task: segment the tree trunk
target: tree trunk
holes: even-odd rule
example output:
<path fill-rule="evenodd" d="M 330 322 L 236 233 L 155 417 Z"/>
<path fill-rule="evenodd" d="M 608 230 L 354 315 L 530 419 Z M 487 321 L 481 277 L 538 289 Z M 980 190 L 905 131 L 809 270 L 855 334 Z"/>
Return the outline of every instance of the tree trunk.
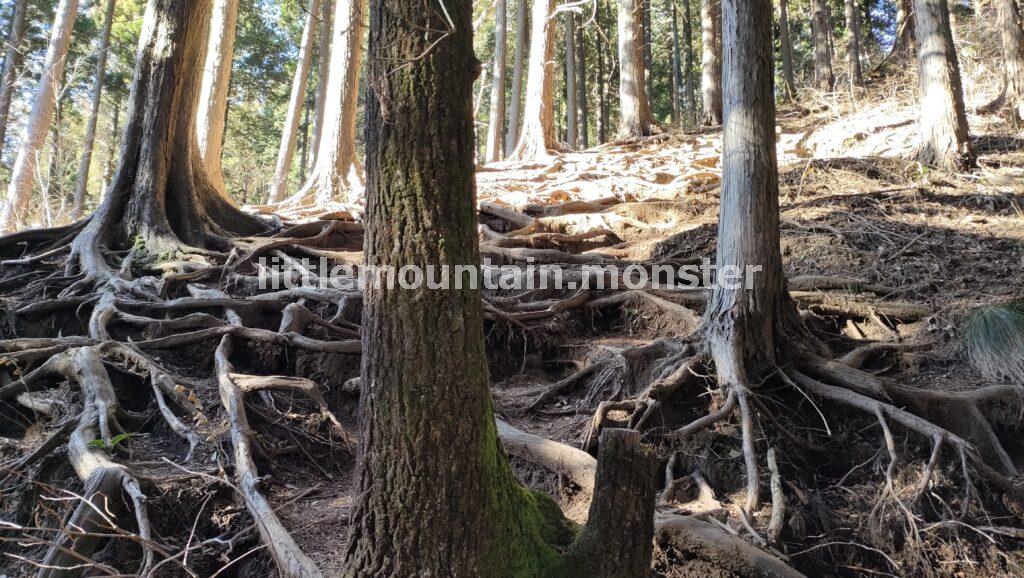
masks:
<path fill-rule="evenodd" d="M 24 226 L 35 182 L 38 159 L 44 146 L 52 119 L 70 45 L 73 26 L 78 6 L 78 0 L 60 0 L 57 7 L 41 76 L 35 95 L 32 110 L 23 133 L 4 204 L 0 210 L 0 228 L 4 232 L 12 232 Z"/>
<path fill-rule="evenodd" d="M 333 37 L 331 47 L 326 106 L 323 125 L 324 129 L 317 147 L 316 163 L 302 188 L 290 201 L 301 202 L 311 198 L 320 204 L 338 201 L 347 194 L 349 201 L 362 194 L 362 175 L 356 158 L 355 129 L 360 75 L 365 29 L 363 19 L 366 9 L 366 0 L 334 0 Z"/>
<path fill-rule="evenodd" d="M 608 139 L 607 88 L 605 58 L 606 43 L 607 39 L 604 32 L 606 5 L 600 0 L 595 0 L 599 3 L 596 8 L 596 23 L 597 31 L 596 35 L 597 79 L 598 112 L 596 121 L 598 144 L 604 144 Z"/>
<path fill-rule="evenodd" d="M 653 74 L 653 55 L 652 51 L 653 41 L 653 35 L 651 17 L 651 0 L 640 0 L 642 4 L 642 20 L 641 24 L 642 28 L 643 67 L 645 88 L 648 98 L 653 98 L 654 93 Z"/>
<path fill-rule="evenodd" d="M 1011 114 L 1011 119 L 1016 125 L 1024 121 L 1024 28 L 1019 9 L 1015 0 L 995 0 L 1000 24 L 1005 71 L 1006 88 L 1004 97 Z"/>
<path fill-rule="evenodd" d="M 974 166 L 975 158 L 969 136 L 961 78 L 949 18 L 949 13 L 946 0 L 915 0 L 914 11 L 916 42 L 918 47 L 919 77 L 921 98 L 920 135 L 918 158 L 923 163 L 954 171 Z"/>
<path fill-rule="evenodd" d="M 211 23 L 211 31 L 206 56 L 200 95 L 197 128 L 200 154 L 206 167 L 207 174 L 217 190 L 226 196 L 221 158 L 226 119 L 238 15 L 238 0 L 214 0 Z"/>
<path fill-rule="evenodd" d="M 552 499 L 526 489 L 516 480 L 496 434 L 484 346 L 482 297 L 477 285 L 438 290 L 421 285 L 409 288 L 370 282 L 364 296 L 360 451 L 357 488 L 344 571 L 344 576 L 580 576 L 592 569 L 592 576 L 637 576 L 649 569 L 653 524 L 653 463 L 634 432 L 607 430 L 602 438 L 599 490 L 590 515 L 605 524 L 587 528 L 565 554 L 558 551 L 572 536 Z M 474 175 L 472 83 L 480 67 L 472 54 L 472 0 L 447 1 L 445 10 L 424 10 L 421 0 L 374 0 L 371 8 L 368 83 L 367 124 L 367 205 L 365 246 L 367 267 L 465 266 L 478 271 L 479 263 Z M 422 30 L 448 30 L 453 32 L 440 44 Z M 618 569 L 595 569 L 597 559 Z M 541 5 L 541 25 L 550 11 Z M 466 282 L 468 273 L 455 272 L 455 277 Z M 542 25 L 534 37 L 548 36 Z"/>
<path fill-rule="evenodd" d="M 121 104 L 123 95 L 121 90 L 114 90 L 114 101 L 109 135 L 107 139 L 106 158 L 103 171 L 102 184 L 98 201 L 101 203 L 105 196 L 116 168 L 118 146 L 117 145 L 121 130 L 120 124 Z"/>
<path fill-rule="evenodd" d="M 690 0 L 682 0 L 684 13 L 683 30 L 684 43 L 683 48 L 683 77 L 684 101 L 687 108 L 687 118 L 689 123 L 695 123 L 697 116 L 697 105 L 696 86 L 694 69 L 693 30 L 693 12 Z"/>
<path fill-rule="evenodd" d="M 545 159 L 558 147 L 554 132 L 553 61 L 555 27 L 551 19 L 554 8 L 554 0 L 534 0 L 531 18 L 530 48 L 525 101 L 519 139 L 511 158 L 519 161 Z"/>
<path fill-rule="evenodd" d="M 509 156 L 515 148 L 519 138 L 522 101 L 524 63 L 529 42 L 528 7 L 527 0 L 517 0 L 516 25 L 516 39 L 513 69 L 513 77 L 511 91 L 511 101 L 509 105 L 509 114 L 505 145 L 505 157 Z"/>
<path fill-rule="evenodd" d="M 856 0 L 845 0 L 845 14 L 847 33 L 847 52 L 848 64 L 851 87 L 858 87 L 863 85 L 863 76 L 860 58 L 861 53 L 860 46 L 860 36 L 861 32 L 860 17 Z"/>
<path fill-rule="evenodd" d="M 620 107 L 619 138 L 641 137 L 652 135 L 652 119 L 644 75 L 643 28 L 642 30 L 643 4 L 640 0 L 620 0 L 618 11 L 618 48 L 620 69 L 620 81 L 619 85 Z"/>
<path fill-rule="evenodd" d="M 506 13 L 507 9 L 506 0 L 495 0 L 495 24 L 494 35 L 495 43 L 490 100 L 490 107 L 485 157 L 486 163 L 497 162 L 503 158 L 502 148 L 505 126 L 505 75 L 507 32 Z"/>
<path fill-rule="evenodd" d="M 586 46 L 583 26 L 576 26 L 576 85 L 577 105 L 579 117 L 579 129 L 578 138 L 583 149 L 589 148 L 589 107 L 586 76 L 587 71 L 586 62 Z"/>
<path fill-rule="evenodd" d="M 915 35 L 915 30 L 913 10 L 913 0 L 896 0 L 897 9 L 896 20 L 896 38 L 890 55 L 899 55 L 905 53 L 909 53 L 913 47 Z"/>
<path fill-rule="evenodd" d="M 795 98 L 796 94 L 795 74 L 794 73 L 792 40 L 790 33 L 788 17 L 788 4 L 787 0 L 779 0 L 779 30 L 781 53 L 782 59 L 785 96 L 790 99 Z"/>
<path fill-rule="evenodd" d="M 578 122 L 577 116 L 576 73 L 576 49 L 575 44 L 576 34 L 575 13 L 568 10 L 565 14 L 565 25 L 563 33 L 564 44 L 565 80 L 566 91 L 565 96 L 566 122 L 566 143 L 570 149 L 576 149 Z"/>
<path fill-rule="evenodd" d="M 721 0 L 701 0 L 701 23 L 703 44 L 702 71 L 703 116 L 702 125 L 713 126 L 722 124 L 722 41 L 721 18 Z"/>
<path fill-rule="evenodd" d="M 822 91 L 829 92 L 835 88 L 835 77 L 832 64 L 833 57 L 832 42 L 832 30 L 830 12 L 827 0 L 811 0 L 810 19 L 813 40 L 814 56 L 814 76 L 815 88 Z"/>
<path fill-rule="evenodd" d="M 723 0 L 724 106 L 721 203 L 716 267 L 721 272 L 732 266 L 742 273 L 760 266 L 759 271 L 737 289 L 716 283 L 704 320 L 720 384 L 749 387 L 777 370 L 777 350 L 786 343 L 786 323 L 798 323 L 797 311 L 787 294 L 780 247 L 778 177 L 776 153 L 774 79 L 772 41 L 772 0 Z"/>
<path fill-rule="evenodd" d="M 673 0 L 667 0 L 670 2 L 671 22 L 671 33 L 672 35 L 670 49 L 671 59 L 671 97 L 672 115 L 673 123 L 677 126 L 681 126 L 684 124 L 681 117 L 682 108 L 680 100 L 681 92 L 682 75 L 681 70 L 681 55 L 678 22 L 678 17 L 676 5 Z"/>
<path fill-rule="evenodd" d="M 308 0 L 302 36 L 299 47 L 298 58 L 292 84 L 288 107 L 282 132 L 274 175 L 267 204 L 275 204 L 285 198 L 298 130 L 307 98 L 307 87 L 312 49 L 317 25 L 317 14 L 321 0 Z M 321 60 L 325 54 L 321 48 Z M 320 82 L 325 82 L 321 77 Z"/>
<path fill-rule="evenodd" d="M 310 156 L 305 165 L 305 171 L 311 170 L 316 161 L 315 151 L 318 149 L 323 133 L 324 116 L 328 97 L 327 93 L 329 73 L 331 44 L 333 27 L 333 8 L 331 0 L 321 0 L 321 21 L 319 25 L 320 32 L 318 40 L 319 48 L 317 70 L 317 90 L 315 98 L 315 112 L 313 120 L 313 134 L 312 139 L 314 154 Z"/>
<path fill-rule="evenodd" d="M 74 194 L 72 216 L 76 220 L 81 217 L 87 192 L 88 182 L 102 95 L 111 28 L 114 14 L 115 0 L 107 0 L 104 15 L 104 24 L 101 32 L 94 81 L 91 98 L 91 106 L 84 137 L 84 147 L 79 166 Z"/>
<path fill-rule="evenodd" d="M 9 112 L 17 71 L 23 59 L 21 50 L 25 29 L 27 0 L 16 0 L 6 41 L 7 46 L 2 76 L 0 80 L 0 150 L 2 150 L 6 136 Z"/>
<path fill-rule="evenodd" d="M 227 250 L 231 236 L 258 234 L 267 228 L 261 221 L 240 211 L 216 189 L 199 154 L 196 124 L 199 92 L 211 18 L 211 0 L 149 0 L 140 41 L 117 170 L 108 193 L 72 246 L 73 255 L 85 276 L 98 281 L 114 279 L 117 274 L 106 261 L 103 250 L 132 249 L 150 255 L 188 251 L 190 247 Z"/>

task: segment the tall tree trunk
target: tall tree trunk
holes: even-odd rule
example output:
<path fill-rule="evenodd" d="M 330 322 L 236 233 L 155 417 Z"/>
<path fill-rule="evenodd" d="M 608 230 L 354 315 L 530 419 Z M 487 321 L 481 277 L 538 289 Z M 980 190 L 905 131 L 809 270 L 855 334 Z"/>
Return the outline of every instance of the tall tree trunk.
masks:
<path fill-rule="evenodd" d="M 46 175 L 44 181 L 44 189 L 42 197 L 45 217 L 45 227 L 53 227 L 53 206 L 55 201 L 59 205 L 63 196 L 62 187 L 62 159 L 60 155 L 63 118 L 63 100 L 58 96 L 51 130 L 49 159 L 46 168 Z"/>
<path fill-rule="evenodd" d="M 508 127 L 506 133 L 505 152 L 507 158 L 515 148 L 519 138 L 521 118 L 524 65 L 527 47 L 529 43 L 528 7 L 527 0 L 516 0 L 517 4 L 516 19 L 516 40 L 514 56 L 513 73 L 511 92 L 511 100 L 509 104 Z"/>
<path fill-rule="evenodd" d="M 701 19 L 703 56 L 702 57 L 702 75 L 703 113 L 702 124 L 710 126 L 722 124 L 722 41 L 721 18 L 721 0 L 701 0 Z"/>
<path fill-rule="evenodd" d="M 489 163 L 498 161 L 503 158 L 502 149 L 505 127 L 505 94 L 507 27 L 507 9 L 506 0 L 495 0 L 495 26 L 494 33 L 495 43 L 490 100 L 490 109 L 486 145 L 485 162 Z"/>
<path fill-rule="evenodd" d="M 670 49 L 671 59 L 671 97 L 672 115 L 673 123 L 678 126 L 682 126 L 684 124 L 681 117 L 683 106 L 681 106 L 681 86 L 682 82 L 680 41 L 679 34 L 677 8 L 674 0 L 668 0 L 670 4 L 671 20 L 671 33 L 672 35 Z"/>
<path fill-rule="evenodd" d="M 564 45 L 565 78 L 566 142 L 570 149 L 576 149 L 578 124 L 577 113 L 576 53 L 575 41 L 576 35 L 575 13 L 568 10 L 565 14 L 565 24 L 563 33 Z"/>
<path fill-rule="evenodd" d="M 1011 118 L 1016 125 L 1024 121 L 1024 28 L 1019 9 L 1015 0 L 995 0 L 1000 26 L 1005 72 L 1006 91 L 1004 97 L 1011 114 Z"/>
<path fill-rule="evenodd" d="M 351 201 L 362 193 L 362 176 L 356 157 L 355 129 L 358 99 L 360 69 L 362 60 L 365 29 L 363 18 L 366 11 L 366 0 L 334 0 L 333 36 L 331 46 L 326 105 L 321 140 L 317 144 L 316 163 L 301 190 L 292 197 L 292 201 L 303 202 L 311 197 L 321 204 L 342 200 L 346 194 Z"/>
<path fill-rule="evenodd" d="M 653 531 L 653 465 L 636 432 L 606 431 L 602 443 L 590 523 L 564 554 L 557 549 L 572 538 L 559 511 L 549 497 L 525 489 L 515 478 L 499 441 L 493 416 L 484 343 L 482 298 L 476 284 L 442 290 L 369 283 L 364 296 L 361 425 L 357 496 L 343 575 L 348 576 L 641 576 L 649 570 Z M 445 11 L 425 8 L 421 0 L 374 0 L 371 8 L 368 71 L 368 90 L 366 258 L 369 267 L 463 267 L 478 271 L 479 263 L 474 176 L 472 81 L 479 68 L 472 49 L 472 0 L 447 1 Z M 439 44 L 423 30 L 447 30 L 450 24 L 452 35 Z M 455 277 L 466 282 L 470 273 L 456 272 Z M 547 36 L 542 26 L 536 36 Z"/>
<path fill-rule="evenodd" d="M 199 147 L 209 178 L 219 192 L 226 195 L 221 158 L 227 115 L 227 109 L 238 15 L 238 0 L 214 0 L 209 39 L 200 94 L 197 128 Z"/>
<path fill-rule="evenodd" d="M 267 204 L 274 204 L 284 199 L 286 195 L 289 175 L 291 168 L 298 131 L 307 99 L 307 84 L 309 76 L 311 55 L 317 24 L 317 14 L 321 0 L 307 0 L 306 13 L 293 82 L 278 152 L 274 176 L 271 185 Z M 323 58 L 323 48 L 321 48 L 321 58 Z M 325 82 L 321 77 L 320 82 Z"/>
<path fill-rule="evenodd" d="M 304 99 L 303 114 L 303 120 L 299 128 L 300 151 L 299 174 L 300 181 L 304 182 L 308 173 L 309 167 L 310 152 L 310 134 L 311 112 L 315 105 L 312 98 L 308 97 Z"/>
<path fill-rule="evenodd" d="M 620 0 L 618 11 L 618 44 L 620 79 L 619 87 L 620 107 L 619 138 L 623 138 L 648 136 L 652 134 L 652 117 L 644 75 L 644 60 L 643 43 L 644 33 L 642 28 L 643 4 L 640 0 Z"/>
<path fill-rule="evenodd" d="M 6 41 L 6 49 L 2 77 L 0 81 L 0 151 L 2 151 L 6 136 L 9 112 L 18 68 L 23 60 L 21 48 L 24 38 L 27 0 L 16 0 Z"/>
<path fill-rule="evenodd" d="M 576 84 L 577 105 L 579 117 L 579 140 L 583 149 L 589 148 L 589 104 L 586 75 L 587 71 L 585 35 L 583 26 L 576 26 Z"/>
<path fill-rule="evenodd" d="M 790 33 L 788 17 L 788 4 L 787 0 L 779 0 L 779 32 L 783 71 L 784 88 L 786 97 L 791 99 L 796 97 L 796 90 L 793 57 L 792 39 Z"/>
<path fill-rule="evenodd" d="M 24 130 L 5 200 L 0 211 L 0 228 L 4 232 L 12 232 L 24 226 L 36 178 L 37 162 L 46 141 L 63 77 L 74 22 L 78 6 L 78 0 L 60 0 L 57 7 L 41 76 L 35 94 L 32 110 Z"/>
<path fill-rule="evenodd" d="M 695 73 L 695 62 L 693 46 L 693 12 L 690 0 L 682 0 L 684 17 L 683 26 L 683 35 L 684 39 L 683 48 L 683 85 L 687 114 L 688 123 L 695 123 L 697 116 L 697 104 Z"/>
<path fill-rule="evenodd" d="M 112 107 L 112 115 L 109 135 L 107 139 L 106 158 L 104 165 L 102 184 L 99 199 L 100 203 L 104 199 L 115 170 L 117 161 L 118 142 L 120 137 L 121 130 L 120 123 L 121 105 L 123 97 L 122 90 L 114 90 L 114 101 Z"/>
<path fill-rule="evenodd" d="M 896 0 L 897 9 L 896 20 L 896 38 L 890 55 L 898 55 L 910 52 L 913 48 L 915 35 L 915 28 L 913 10 L 913 4 L 914 0 Z"/>
<path fill-rule="evenodd" d="M 606 12 L 606 4 L 601 0 L 596 0 L 598 3 L 596 9 L 596 26 L 597 86 L 598 112 L 596 120 L 598 144 L 604 144 L 608 139 L 607 83 L 606 74 L 605 55 L 607 39 L 605 34 Z"/>
<path fill-rule="evenodd" d="M 313 167 L 316 161 L 315 151 L 318 150 L 323 133 L 324 117 L 328 97 L 327 93 L 329 73 L 331 44 L 333 28 L 333 6 L 331 0 L 321 0 L 321 14 L 319 26 L 317 76 L 317 91 L 315 97 L 315 113 L 313 117 L 313 134 L 312 139 L 314 154 L 310 155 L 305 165 L 303 176 Z"/>
<path fill-rule="evenodd" d="M 961 170 L 975 165 L 975 158 L 969 136 L 961 78 L 950 23 L 947 0 L 915 0 L 914 11 L 916 42 L 918 47 L 919 77 L 921 98 L 920 135 L 918 158 L 921 162 L 948 170 Z"/>
<path fill-rule="evenodd" d="M 652 51 L 653 43 L 653 28 L 651 18 L 651 0 L 640 0 L 642 4 L 642 20 L 643 64 L 644 80 L 646 92 L 649 98 L 653 98 L 654 94 L 653 71 L 653 55 Z"/>
<path fill-rule="evenodd" d="M 115 0 L 107 0 L 104 15 L 104 23 L 100 37 L 94 81 L 91 98 L 91 106 L 84 137 L 84 146 L 79 166 L 74 194 L 72 216 L 75 220 L 81 217 L 87 192 L 89 174 L 99 114 L 109 46 L 109 42 L 115 6 Z"/>
<path fill-rule="evenodd" d="M 833 69 L 832 30 L 830 11 L 827 0 L 811 0 L 810 20 L 813 40 L 814 58 L 814 76 L 815 88 L 822 91 L 829 92 L 835 88 L 835 77 Z"/>
<path fill-rule="evenodd" d="M 863 85 L 863 76 L 861 63 L 860 34 L 861 36 L 860 16 L 856 0 L 845 0 L 845 14 L 847 33 L 847 47 L 848 69 L 851 85 L 851 87 L 858 87 Z"/>
<path fill-rule="evenodd" d="M 558 146 L 554 131 L 553 62 L 555 27 L 551 19 L 554 8 L 554 0 L 533 0 L 533 7 L 531 15 L 531 25 L 529 59 L 524 108 L 518 143 L 510 157 L 515 160 L 535 160 L 547 158 Z"/>

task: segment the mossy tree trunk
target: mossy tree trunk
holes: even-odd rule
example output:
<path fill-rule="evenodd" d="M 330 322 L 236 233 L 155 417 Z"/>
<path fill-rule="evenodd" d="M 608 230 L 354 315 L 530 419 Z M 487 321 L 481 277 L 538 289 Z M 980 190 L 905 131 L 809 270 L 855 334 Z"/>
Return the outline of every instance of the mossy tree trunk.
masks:
<path fill-rule="evenodd" d="M 918 56 L 921 111 L 920 115 L 918 159 L 923 163 L 954 171 L 974 166 L 975 158 L 969 135 L 961 77 L 952 32 L 948 7 L 946 0 L 915 0 L 914 11 L 915 27 Z"/>
<path fill-rule="evenodd" d="M 463 288 L 438 289 L 369 284 L 364 296 L 361 416 L 362 441 L 359 454 L 358 486 L 345 570 L 346 576 L 572 576 L 572 560 L 595 560 L 600 552 L 581 540 L 566 557 L 557 548 L 571 541 L 570 529 L 550 498 L 527 490 L 515 478 L 499 441 L 493 416 L 484 344 L 481 292 L 453 268 L 479 266 L 474 169 L 473 82 L 481 67 L 472 50 L 472 0 L 424 4 L 418 0 L 373 0 L 370 11 L 367 125 L 367 207 L 365 249 L 367 267 L 449 267 Z M 617 544 L 600 543 L 610 558 L 649 564 L 653 506 L 653 463 L 639 445 L 608 443 L 604 449 L 620 457 L 605 466 L 621 475 L 617 490 L 636 496 L 618 503 L 641 521 L 627 525 L 634 534 L 616 533 Z M 614 465 L 628 463 L 633 476 L 626 484 L 626 473 Z"/>

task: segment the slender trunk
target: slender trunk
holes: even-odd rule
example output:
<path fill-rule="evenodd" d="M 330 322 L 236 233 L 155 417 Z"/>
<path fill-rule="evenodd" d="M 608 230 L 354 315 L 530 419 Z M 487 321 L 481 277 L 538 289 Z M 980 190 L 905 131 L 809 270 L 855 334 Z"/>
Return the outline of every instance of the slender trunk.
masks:
<path fill-rule="evenodd" d="M 507 32 L 507 24 L 506 17 L 507 9 L 506 0 L 495 0 L 495 28 L 494 33 L 495 43 L 490 100 L 490 107 L 485 157 L 486 163 L 497 162 L 503 158 L 502 145 L 505 127 L 505 75 Z"/>
<path fill-rule="evenodd" d="M 511 100 L 509 107 L 508 127 L 506 132 L 505 151 L 505 157 L 509 156 L 515 148 L 519 138 L 522 101 L 524 64 L 526 57 L 526 52 L 529 41 L 528 8 L 527 0 L 517 0 L 516 23 L 516 37 L 511 94 Z"/>
<path fill-rule="evenodd" d="M 913 48 L 915 36 L 915 30 L 913 10 L 913 4 L 914 0 L 896 0 L 897 9 L 896 20 L 896 38 L 890 55 L 897 55 L 910 52 Z"/>
<path fill-rule="evenodd" d="M 589 107 L 586 76 L 587 69 L 586 64 L 586 51 L 584 31 L 583 26 L 576 26 L 576 85 L 577 105 L 579 117 L 579 139 L 583 149 L 589 148 Z"/>
<path fill-rule="evenodd" d="M 670 4 L 671 20 L 671 32 L 672 36 L 670 49 L 671 59 L 671 97 L 672 115 L 673 123 L 677 126 L 683 126 L 681 116 L 682 107 L 680 102 L 681 84 L 681 55 L 678 22 L 678 17 L 676 4 L 673 0 L 669 0 Z"/>
<path fill-rule="evenodd" d="M 316 107 L 313 122 L 312 148 L 314 152 L 306 162 L 304 174 L 311 170 L 316 161 L 316 151 L 319 147 L 323 132 L 324 116 L 328 99 L 327 90 L 329 73 L 333 14 L 333 8 L 331 0 L 321 0 L 321 21 L 319 25 L 320 32 L 318 41 L 319 47 L 317 71 L 317 90 L 315 98 Z"/>
<path fill-rule="evenodd" d="M 596 22 L 597 30 L 596 36 L 597 78 L 598 115 L 596 119 L 598 144 L 604 144 L 607 140 L 607 109 L 605 67 L 605 46 L 606 40 L 604 32 L 604 3 L 598 0 Z"/>
<path fill-rule="evenodd" d="M 563 34 L 564 44 L 565 79 L 566 141 L 569 149 L 576 149 L 576 142 L 578 123 L 577 117 L 576 74 L 576 50 L 575 45 L 576 33 L 575 14 L 572 10 L 565 13 L 565 25 Z"/>
<path fill-rule="evenodd" d="M 0 78 L 0 151 L 2 151 L 6 136 L 9 112 L 17 71 L 23 59 L 21 48 L 24 38 L 27 0 L 16 0 L 6 41 L 6 50 L 2 78 Z"/>
<path fill-rule="evenodd" d="M 87 191 L 90 169 L 101 102 L 111 28 L 114 14 L 115 0 L 107 0 L 104 15 L 104 24 L 101 32 L 94 81 L 91 98 L 91 106 L 84 137 L 84 146 L 79 166 L 74 195 L 72 217 L 77 220 L 82 214 Z"/>
<path fill-rule="evenodd" d="M 642 4 L 642 22 L 641 24 L 643 32 L 642 38 L 643 46 L 643 67 L 645 88 L 648 98 L 653 98 L 654 93 L 652 65 L 653 67 L 653 56 L 652 52 L 653 40 L 653 36 L 651 16 L 651 0 L 641 0 Z"/>
<path fill-rule="evenodd" d="M 1019 9 L 1015 0 L 995 0 L 1000 24 L 1006 83 L 1005 99 L 1014 123 L 1019 124 L 1024 121 L 1024 28 Z"/>
<path fill-rule="evenodd" d="M 302 114 L 307 98 L 307 84 L 309 75 L 311 52 L 317 24 L 317 13 L 321 0 L 308 0 L 302 36 L 299 47 L 299 52 L 292 84 L 290 98 L 278 152 L 274 176 L 271 184 L 268 204 L 274 204 L 284 199 L 287 191 L 288 179 L 291 168 L 296 140 Z"/>
<path fill-rule="evenodd" d="M 851 87 L 863 86 L 863 76 L 861 63 L 860 36 L 861 32 L 860 28 L 860 17 L 856 0 L 845 0 L 845 14 L 847 33 L 847 52 L 848 64 Z"/>
<path fill-rule="evenodd" d="M 123 95 L 121 90 L 115 90 L 110 130 L 107 140 L 106 161 L 104 165 L 102 184 L 98 201 L 101 202 L 106 194 L 116 167 L 117 158 L 118 142 L 121 130 L 120 121 L 121 106 Z"/>
<path fill-rule="evenodd" d="M 832 42 L 832 28 L 829 8 L 826 0 L 811 0 L 810 20 L 813 40 L 814 58 L 814 76 L 815 88 L 822 91 L 829 92 L 835 88 L 835 77 L 832 64 L 833 57 Z"/>
<path fill-rule="evenodd" d="M 309 133 L 311 112 L 313 106 L 310 98 L 304 99 L 305 105 L 303 108 L 303 120 L 299 128 L 300 144 L 299 142 L 300 152 L 299 175 L 300 181 L 304 181 L 308 172 L 310 154 L 309 153 L 309 145 L 310 137 Z"/>
<path fill-rule="evenodd" d="M 690 0 L 682 0 L 683 4 L 684 19 L 683 23 L 684 51 L 683 85 L 688 123 L 695 123 L 697 116 L 697 110 L 698 106 L 696 92 L 696 86 L 694 69 L 693 30 L 693 12 Z"/>
<path fill-rule="evenodd" d="M 641 26 L 643 15 L 643 4 L 638 0 L 620 0 L 618 14 L 618 44 L 620 79 L 619 87 L 620 107 L 619 138 L 624 138 L 648 136 L 652 134 L 652 118 L 644 76 L 643 30 Z"/>
<path fill-rule="evenodd" d="M 349 200 L 353 200 L 362 193 L 362 175 L 356 159 L 355 133 L 360 71 L 362 60 L 365 28 L 363 18 L 366 11 L 366 0 L 334 0 L 333 34 L 331 44 L 326 106 L 324 113 L 323 130 L 316 154 L 317 161 L 301 190 L 292 197 L 296 201 L 301 201 L 312 195 L 319 204 L 343 200 L 343 196 L 347 195 Z"/>
<path fill-rule="evenodd" d="M 199 150 L 211 181 L 219 192 L 226 195 L 221 158 L 226 118 L 235 40 L 238 17 L 238 0 L 214 0 L 211 22 L 211 31 L 201 86 L 197 127 Z"/>
<path fill-rule="evenodd" d="M 553 150 L 558 148 L 554 133 L 553 86 L 553 58 L 555 35 L 555 27 L 551 19 L 554 8 L 554 0 L 534 0 L 531 18 L 530 48 L 524 108 L 519 139 L 511 158 L 518 160 L 534 160 L 547 158 Z"/>
<path fill-rule="evenodd" d="M 45 227 L 53 226 L 52 210 L 55 201 L 59 207 L 62 196 L 61 175 L 63 171 L 60 154 L 63 116 L 63 100 L 58 97 L 51 129 L 50 144 L 50 150 L 44 182 L 44 190 L 42 198 L 44 204 L 43 209 L 45 216 Z"/>
<path fill-rule="evenodd" d="M 786 342 L 785 324 L 798 319 L 796 310 L 787 294 L 780 247 L 778 176 L 776 153 L 774 79 L 772 47 L 772 0 L 723 0 L 724 106 L 721 203 L 716 264 L 720 272 L 729 269 L 741 272 L 758 271 L 745 282 L 729 288 L 725 283 L 716 283 L 704 320 L 719 382 L 734 387 L 749 387 L 775 371 L 779 362 L 776 353 Z"/>
<path fill-rule="evenodd" d="M 721 9 L 720 0 L 701 0 L 701 12 L 702 44 L 703 50 L 702 63 L 703 125 L 714 126 L 722 123 L 722 52 Z"/>
<path fill-rule="evenodd" d="M 649 571 L 653 532 L 653 461 L 634 431 L 606 430 L 602 437 L 589 524 L 563 553 L 571 534 L 552 499 L 524 488 L 515 478 L 499 440 L 493 414 L 484 344 L 482 299 L 478 286 L 464 283 L 447 290 L 368 283 L 364 298 L 360 423 L 362 431 L 356 495 L 343 576 L 642 576 Z M 473 158 L 472 82 L 478 68 L 472 49 L 472 0 L 451 0 L 445 10 L 423 10 L 422 0 L 374 0 L 371 8 L 368 77 L 367 112 L 367 204 L 365 250 L 368 265 L 403 270 L 407 267 L 466 267 L 475 272 L 480 263 Z M 444 30 L 447 24 L 454 33 L 435 46 L 423 30 Z M 473 273 L 456 272 L 461 282 Z"/>
<path fill-rule="evenodd" d="M 56 104 L 59 89 L 61 85 L 74 22 L 78 6 L 78 0 L 60 0 L 56 12 L 40 80 L 36 91 L 32 110 L 23 133 L 4 204 L 0 210 L 0 228 L 4 232 L 12 232 L 24 226 L 36 178 L 36 170 L 39 156 L 44 147 Z"/>
<path fill-rule="evenodd" d="M 781 54 L 782 58 L 784 87 L 786 97 L 790 99 L 795 98 L 796 94 L 795 74 L 794 73 L 792 40 L 790 33 L 788 17 L 788 4 L 787 0 L 779 0 L 779 30 Z"/>
<path fill-rule="evenodd" d="M 961 78 L 949 18 L 949 13 L 946 0 L 915 0 L 914 11 L 916 42 L 918 47 L 919 77 L 921 101 L 919 161 L 951 171 L 966 169 L 974 165 L 975 157 L 969 137 Z"/>

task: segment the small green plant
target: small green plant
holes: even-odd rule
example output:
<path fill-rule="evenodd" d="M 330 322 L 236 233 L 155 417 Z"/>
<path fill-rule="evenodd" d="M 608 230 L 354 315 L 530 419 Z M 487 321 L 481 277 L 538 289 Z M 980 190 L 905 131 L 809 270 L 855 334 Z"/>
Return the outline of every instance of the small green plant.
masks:
<path fill-rule="evenodd" d="M 88 445 L 91 447 L 109 451 L 114 449 L 123 442 L 133 436 L 133 434 L 128 432 L 123 432 L 113 437 L 109 443 L 103 439 L 97 439 L 90 441 Z"/>
<path fill-rule="evenodd" d="M 1024 385 L 1024 302 L 1014 302 L 1009 304 L 982 307 L 973 312 L 967 320 L 965 335 L 967 358 L 985 377 L 994 381 L 1007 380 L 1020 385 Z"/>

